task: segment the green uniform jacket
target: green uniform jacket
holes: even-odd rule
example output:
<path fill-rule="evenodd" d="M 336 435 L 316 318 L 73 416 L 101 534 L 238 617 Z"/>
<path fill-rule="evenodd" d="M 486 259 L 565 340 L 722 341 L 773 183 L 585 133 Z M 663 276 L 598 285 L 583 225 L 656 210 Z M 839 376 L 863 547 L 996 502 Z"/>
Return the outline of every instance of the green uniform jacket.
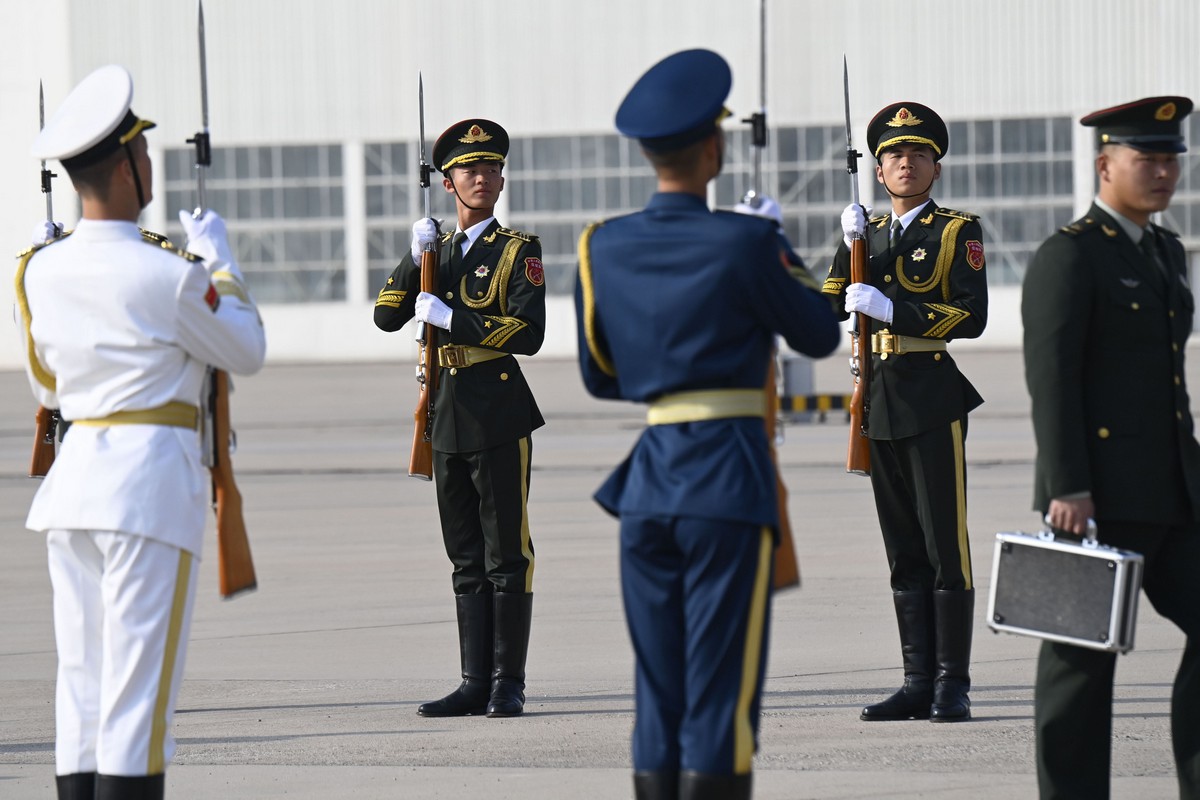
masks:
<path fill-rule="evenodd" d="M 1028 267 L 1023 284 L 1022 308 L 1026 381 L 1030 393 L 1037 449 L 1034 508 L 1044 512 L 1053 498 L 1091 491 L 1098 520 L 1168 523 L 1188 522 L 1200 508 L 1200 448 L 1195 440 L 1184 371 L 1184 349 L 1192 327 L 1194 301 L 1187 279 L 1184 249 L 1175 234 L 1155 225 L 1168 274 L 1165 278 L 1109 214 L 1094 204 L 1085 217 L 1059 230 L 1042 244 Z"/>
<path fill-rule="evenodd" d="M 867 228 L 870 283 L 893 301 L 893 324 L 872 320 L 872 331 L 933 339 L 977 338 L 986 327 L 988 298 L 981 226 L 976 215 L 940 208 L 932 200 L 909 226 L 897 248 L 888 249 L 892 214 L 870 219 Z M 984 401 L 947 352 L 915 352 L 898 355 L 873 355 L 869 403 L 868 434 L 871 439 L 891 440 L 909 437 L 964 417 Z M 845 320 L 844 301 L 850 274 L 850 253 L 844 242 L 839 247 L 821 291 L 833 297 Z"/>
<path fill-rule="evenodd" d="M 450 453 L 475 452 L 525 437 L 545 422 L 513 354 L 534 355 L 542 345 L 545 327 L 545 291 L 540 242 L 534 236 L 501 227 L 494 219 L 464 256 L 451 266 L 451 233 L 444 234 L 439 241 L 439 274 L 437 295 L 453 309 L 450 333 L 437 329 L 438 344 L 470 345 L 511 354 L 504 357 L 466 367 L 439 369 L 431 444 L 435 450 Z M 397 331 L 415 315 L 415 299 L 420 290 L 420 268 L 407 253 L 378 295 L 374 310 L 375 325 L 385 331 Z"/>

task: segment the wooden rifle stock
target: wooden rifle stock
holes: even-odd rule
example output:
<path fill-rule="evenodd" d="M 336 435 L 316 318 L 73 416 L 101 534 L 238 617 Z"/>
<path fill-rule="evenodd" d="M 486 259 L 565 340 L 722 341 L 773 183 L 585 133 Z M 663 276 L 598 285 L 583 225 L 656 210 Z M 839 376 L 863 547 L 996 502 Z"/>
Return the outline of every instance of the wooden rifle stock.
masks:
<path fill-rule="evenodd" d="M 852 337 L 852 359 L 855 382 L 849 412 L 849 438 L 846 467 L 848 473 L 870 475 L 870 454 L 867 430 L 872 360 L 871 345 L 871 319 L 860 312 L 856 315 L 856 329 Z M 850 283 L 869 283 L 867 244 L 865 238 L 852 239 L 850 250 Z"/>
<path fill-rule="evenodd" d="M 41 478 L 46 476 L 55 459 L 56 451 L 56 445 L 55 441 L 57 428 L 60 420 L 59 412 L 39 405 L 35 417 L 36 426 L 29 470 L 29 478 Z"/>
<path fill-rule="evenodd" d="M 417 406 L 414 412 L 414 430 L 408 475 L 425 480 L 432 480 L 432 428 L 434 413 L 433 405 L 435 397 L 438 370 L 435 356 L 437 349 L 437 328 L 427 323 L 420 323 L 420 333 L 417 340 L 420 348 L 417 375 L 419 386 L 419 394 Z M 420 271 L 420 285 L 423 292 L 436 293 L 438 258 L 437 251 L 431 248 L 422 251 Z"/>
<path fill-rule="evenodd" d="M 774 356 L 772 357 L 765 386 L 767 403 L 765 423 L 775 480 L 777 513 L 779 518 L 779 541 L 775 549 L 772 586 L 775 591 L 800 585 L 800 577 L 787 504 L 787 491 L 779 468 L 777 451 L 775 447 L 778 401 Z"/>
<path fill-rule="evenodd" d="M 212 378 L 213 382 L 212 422 L 213 428 L 213 464 L 211 468 L 216 516 L 218 554 L 219 592 L 224 599 L 230 599 L 239 594 L 257 589 L 257 581 L 242 511 L 242 499 L 235 482 L 230 455 L 229 383 L 227 372 L 214 369 Z"/>

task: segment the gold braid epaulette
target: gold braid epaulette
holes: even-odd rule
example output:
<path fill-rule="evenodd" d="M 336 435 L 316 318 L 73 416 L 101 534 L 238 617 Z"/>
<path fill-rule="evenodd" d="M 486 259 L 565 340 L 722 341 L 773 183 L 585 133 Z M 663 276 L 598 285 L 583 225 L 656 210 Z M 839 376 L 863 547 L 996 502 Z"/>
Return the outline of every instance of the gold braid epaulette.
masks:
<path fill-rule="evenodd" d="M 192 262 L 202 261 L 201 257 L 176 246 L 166 236 L 154 232 L 139 228 L 143 241 L 157 245 L 163 249 Z"/>
<path fill-rule="evenodd" d="M 497 233 L 527 242 L 533 242 L 538 240 L 538 237 L 534 234 L 529 233 L 503 227 L 497 228 Z"/>
<path fill-rule="evenodd" d="M 939 208 L 934 212 L 939 215 L 970 221 L 976 221 L 979 219 L 979 215 L 974 214 L 967 212 L 958 211 L 946 208 Z"/>

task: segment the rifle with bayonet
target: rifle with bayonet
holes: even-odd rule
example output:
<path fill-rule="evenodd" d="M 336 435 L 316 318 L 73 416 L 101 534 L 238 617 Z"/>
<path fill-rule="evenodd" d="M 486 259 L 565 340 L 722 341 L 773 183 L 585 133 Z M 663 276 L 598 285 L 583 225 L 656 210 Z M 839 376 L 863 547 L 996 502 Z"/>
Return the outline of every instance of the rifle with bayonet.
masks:
<path fill-rule="evenodd" d="M 435 410 L 434 405 L 437 380 L 437 365 L 434 358 L 437 348 L 437 330 L 434 326 L 418 320 L 416 338 L 419 349 L 416 377 L 419 386 L 418 401 L 414 414 L 414 429 L 408 475 L 425 480 L 432 480 L 432 430 Z M 430 176 L 432 168 L 426 159 L 423 93 L 423 78 L 419 72 L 419 178 L 422 191 L 425 217 L 430 218 Z M 427 243 L 421 253 L 420 276 L 420 288 L 422 292 L 437 293 L 438 254 L 435 243 Z"/>
<path fill-rule="evenodd" d="M 849 410 L 850 426 L 846 466 L 847 473 L 870 475 L 870 457 L 868 433 L 869 403 L 869 390 L 871 379 L 872 357 L 870 351 L 871 319 L 863 313 L 857 311 L 852 337 L 851 373 L 854 378 L 854 386 Z M 857 161 L 861 154 L 853 148 L 850 115 L 848 69 L 844 55 L 844 84 L 846 131 L 846 169 L 850 176 L 852 203 L 859 205 L 859 194 L 857 176 Z M 850 241 L 850 283 L 869 283 L 867 242 L 864 234 L 855 234 Z"/>
<path fill-rule="evenodd" d="M 208 378 L 208 425 L 205 454 L 212 481 L 213 506 L 215 510 L 218 553 L 219 591 L 224 600 L 257 588 L 257 581 L 242 510 L 242 498 L 235 481 L 230 456 L 233 442 L 229 412 L 229 379 L 226 371 L 210 368 Z M 198 0 L 198 31 L 202 129 L 185 142 L 194 145 L 197 186 L 197 205 L 192 215 L 195 220 L 201 218 L 207 209 L 205 186 L 205 171 L 211 164 L 206 66 L 205 28 L 202 0 Z"/>
<path fill-rule="evenodd" d="M 29 470 L 29 477 L 41 478 L 46 476 L 55 459 L 56 453 L 56 437 L 61 418 L 59 410 L 39 405 L 35 415 L 35 433 Z M 44 158 L 41 162 L 41 191 L 45 194 L 46 216 L 47 222 L 54 226 L 52 198 L 52 179 L 58 176 L 48 169 Z M 39 128 L 44 128 L 44 90 L 42 84 L 39 80 Z"/>
<path fill-rule="evenodd" d="M 787 491 L 779 469 L 777 452 L 774 446 L 778 424 L 778 396 L 776 352 L 773 348 L 771 362 L 767 373 L 764 387 L 766 396 L 766 433 L 770 444 L 775 483 L 777 512 L 780 538 L 776 548 L 773 572 L 773 589 L 778 590 L 799 585 L 800 578 L 787 504 Z M 766 0 L 759 0 L 759 110 L 741 121 L 750 125 L 752 154 L 752 181 L 741 202 L 753 209 L 758 209 L 763 202 L 762 167 L 763 155 L 768 142 L 766 107 L 766 63 Z"/>

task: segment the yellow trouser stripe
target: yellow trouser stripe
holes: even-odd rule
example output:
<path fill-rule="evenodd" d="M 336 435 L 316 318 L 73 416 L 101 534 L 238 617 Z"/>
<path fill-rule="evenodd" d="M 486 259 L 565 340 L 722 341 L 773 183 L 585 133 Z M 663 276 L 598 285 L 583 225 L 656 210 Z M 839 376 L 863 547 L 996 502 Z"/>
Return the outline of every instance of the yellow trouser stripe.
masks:
<path fill-rule="evenodd" d="M 751 706 L 757 690 L 769 585 L 772 574 L 772 563 L 773 539 L 771 529 L 764 526 L 760 535 L 760 547 L 757 571 L 749 612 L 743 658 L 742 684 L 739 693 L 735 720 L 734 743 L 734 774 L 747 774 L 751 772 L 754 749 L 754 730 L 751 718 Z"/>
<path fill-rule="evenodd" d="M 521 545 L 522 553 L 528 564 L 526 571 L 525 592 L 531 594 L 535 560 L 531 545 L 531 539 L 528 514 L 528 481 L 530 457 L 530 441 L 528 437 L 524 437 L 519 441 L 522 497 L 521 496 L 522 510 Z"/>
<path fill-rule="evenodd" d="M 970 555 L 966 513 L 965 467 L 964 444 L 961 420 L 955 420 L 951 426 L 955 464 L 955 480 L 957 519 L 957 534 L 961 563 L 961 568 L 965 583 L 964 589 L 969 590 L 973 588 L 973 579 Z"/>
<path fill-rule="evenodd" d="M 187 604 L 192 567 L 192 554 L 181 549 L 175 584 L 175 589 L 160 675 L 150 738 L 147 771 L 147 775 L 156 775 L 165 772 L 164 747 L 167 725 L 167 711 L 173 683 L 176 662 Z"/>

